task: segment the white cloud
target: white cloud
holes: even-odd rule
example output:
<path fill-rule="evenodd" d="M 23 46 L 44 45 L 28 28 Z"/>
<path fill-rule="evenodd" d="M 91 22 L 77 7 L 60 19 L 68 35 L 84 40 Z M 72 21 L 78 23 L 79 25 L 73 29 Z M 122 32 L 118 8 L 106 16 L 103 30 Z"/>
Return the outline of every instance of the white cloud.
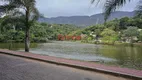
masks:
<path fill-rule="evenodd" d="M 103 11 L 103 7 L 104 5 L 102 1 L 97 7 L 95 4 L 91 4 L 90 1 L 92 0 L 37 0 L 37 7 L 41 13 L 42 13 L 46 16 L 49 17 L 64 16 L 68 16 L 83 15 L 90 15 L 98 13 L 101 13 Z M 131 2 L 127 4 L 122 8 L 118 9 L 120 10 L 127 11 L 133 11 L 135 7 L 137 2 L 139 1 L 137 0 L 132 0 Z"/>

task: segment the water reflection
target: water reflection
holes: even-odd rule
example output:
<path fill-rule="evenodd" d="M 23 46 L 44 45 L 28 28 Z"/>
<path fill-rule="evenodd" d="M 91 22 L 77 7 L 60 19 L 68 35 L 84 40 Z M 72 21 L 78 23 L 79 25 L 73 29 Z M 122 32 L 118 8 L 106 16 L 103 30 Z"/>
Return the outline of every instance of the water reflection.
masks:
<path fill-rule="evenodd" d="M 112 62 L 110 63 L 117 64 L 123 66 L 130 67 L 128 68 L 133 68 L 142 69 L 142 47 L 131 47 L 117 46 L 106 46 L 106 45 L 102 48 L 101 49 L 102 52 L 100 53 L 104 54 L 102 55 L 110 58 L 113 58 L 117 60 L 117 62 Z"/>
<path fill-rule="evenodd" d="M 38 47 L 34 49 L 31 50 L 31 52 L 39 54 L 48 55 L 52 56 L 61 57 L 73 59 L 83 60 L 90 61 L 103 61 L 107 62 L 111 61 L 115 61 L 115 59 L 101 56 L 99 49 L 102 46 L 97 45 L 87 44 L 83 44 L 71 42 L 56 42 L 52 43 L 48 43 L 42 44 Z"/>

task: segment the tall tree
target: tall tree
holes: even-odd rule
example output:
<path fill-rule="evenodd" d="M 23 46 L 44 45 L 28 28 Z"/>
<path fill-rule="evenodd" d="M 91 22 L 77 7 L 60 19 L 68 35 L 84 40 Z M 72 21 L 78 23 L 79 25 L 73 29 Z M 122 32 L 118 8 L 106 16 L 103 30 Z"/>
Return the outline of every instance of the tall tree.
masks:
<path fill-rule="evenodd" d="M 2 2 L 6 4 L 1 4 L 0 7 L 0 11 L 1 9 L 3 14 L 4 13 L 8 14 L 12 12 L 17 12 L 15 13 L 19 12 L 23 13 L 24 11 L 24 18 L 23 22 L 25 27 L 25 52 L 29 52 L 30 44 L 30 28 L 34 21 L 38 19 L 39 13 L 36 7 L 35 6 L 36 1 L 34 0 L 0 0 L 0 2 Z M 16 15 L 16 17 L 18 16 L 20 15 Z"/>
<path fill-rule="evenodd" d="M 118 8 L 121 6 L 122 6 L 131 1 L 133 0 L 105 0 L 105 4 L 104 6 L 105 8 L 104 7 L 105 18 L 105 22 L 107 20 L 111 13 L 112 12 L 113 12 Z M 142 0 L 140 0 L 136 10 L 137 10 L 137 11 L 136 15 L 141 16 L 142 16 Z M 90 1 L 93 3 L 97 1 L 99 1 L 97 3 L 101 1 L 104 1 L 104 0 L 94 0 Z"/>
<path fill-rule="evenodd" d="M 142 19 L 142 0 L 140 0 L 136 8 L 137 13 L 136 11 L 136 17 L 138 17 Z"/>

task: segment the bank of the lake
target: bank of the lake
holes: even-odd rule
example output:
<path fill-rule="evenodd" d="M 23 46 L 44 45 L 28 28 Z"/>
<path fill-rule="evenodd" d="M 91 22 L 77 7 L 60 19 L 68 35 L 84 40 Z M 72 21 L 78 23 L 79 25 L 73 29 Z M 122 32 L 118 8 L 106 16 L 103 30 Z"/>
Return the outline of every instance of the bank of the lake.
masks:
<path fill-rule="evenodd" d="M 108 45 L 121 46 L 125 46 L 138 47 L 142 47 L 142 42 L 138 43 L 130 43 L 115 41 L 117 42 L 103 42 L 91 41 L 87 41 L 83 40 L 78 42 L 90 44 L 103 45 Z"/>
<path fill-rule="evenodd" d="M 24 49 L 25 45 L 24 43 L 0 43 L 0 48 L 3 49 L 15 50 L 19 50 Z M 32 48 L 36 48 L 38 45 L 38 43 L 31 43 L 30 46 Z"/>

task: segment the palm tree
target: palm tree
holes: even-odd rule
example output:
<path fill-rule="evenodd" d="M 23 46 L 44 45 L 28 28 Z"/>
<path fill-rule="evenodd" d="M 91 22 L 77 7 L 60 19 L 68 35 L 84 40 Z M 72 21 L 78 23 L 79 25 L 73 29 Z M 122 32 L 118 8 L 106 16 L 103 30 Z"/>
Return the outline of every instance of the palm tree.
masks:
<path fill-rule="evenodd" d="M 113 12 L 118 8 L 121 6 L 122 6 L 131 1 L 133 0 L 105 0 L 105 4 L 104 6 L 105 8 L 104 7 L 105 19 L 104 17 L 105 21 L 106 21 L 110 15 L 111 13 L 112 12 Z M 142 16 L 142 1 L 140 0 L 136 10 L 137 11 L 136 15 L 141 16 Z M 104 1 L 104 0 L 92 0 L 91 3 L 95 3 L 93 2 L 98 1 L 97 3 L 101 1 Z"/>
<path fill-rule="evenodd" d="M 24 21 L 23 21 L 25 28 L 25 52 L 29 52 L 30 44 L 30 28 L 34 21 L 38 19 L 39 13 L 35 6 L 36 1 L 34 0 L 0 0 L 1 2 L 5 2 L 7 4 L 0 5 L 0 11 L 1 9 L 3 13 L 10 14 L 11 12 L 18 13 L 23 13 L 23 12 L 25 13 L 21 16 L 24 16 Z M 17 15 L 16 16 L 17 18 Z"/>
<path fill-rule="evenodd" d="M 136 11 L 136 16 L 142 19 L 142 0 L 140 0 L 138 5 L 137 5 L 136 9 L 137 13 Z"/>

